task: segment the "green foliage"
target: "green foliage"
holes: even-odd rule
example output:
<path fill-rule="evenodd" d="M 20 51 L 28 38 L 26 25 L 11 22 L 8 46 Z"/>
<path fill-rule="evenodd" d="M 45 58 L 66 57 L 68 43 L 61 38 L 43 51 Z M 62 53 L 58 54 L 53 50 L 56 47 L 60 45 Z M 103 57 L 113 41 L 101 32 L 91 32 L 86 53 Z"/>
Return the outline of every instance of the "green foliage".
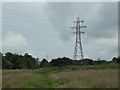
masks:
<path fill-rule="evenodd" d="M 100 65 L 85 65 L 80 68 L 81 69 L 87 69 L 85 70 L 93 69 L 97 70 L 104 69 L 117 69 L 118 67 L 118 65 L 116 64 L 102 64 Z"/>
<path fill-rule="evenodd" d="M 13 54 L 9 52 L 4 55 L 6 56 L 2 56 L 2 68 L 5 69 L 34 69 L 39 67 L 38 60 L 38 59 L 33 58 L 30 54 L 29 56 L 27 52 L 24 56 L 16 54 Z"/>
<path fill-rule="evenodd" d="M 16 54 L 10 53 L 12 52 L 7 52 L 7 54 L 6 52 L 4 56 L 1 52 L 0 54 L 2 57 L 2 68 L 5 69 L 34 69 L 38 68 L 49 67 L 53 66 L 58 67 L 72 65 L 84 66 L 87 65 L 89 66 L 89 64 L 91 69 L 92 67 L 92 65 L 98 65 L 111 64 L 118 63 L 120 62 L 120 58 L 118 57 L 119 58 L 114 57 L 112 60 L 112 61 L 103 60 L 97 59 L 99 60 L 94 60 L 87 58 L 86 58 L 82 60 L 75 60 L 65 57 L 61 58 L 53 59 L 49 62 L 45 59 L 42 60 L 40 64 L 39 60 L 38 62 L 38 58 L 35 58 L 30 55 L 27 53 L 26 53 L 23 55 L 19 55 L 15 53 Z"/>
<path fill-rule="evenodd" d="M 85 58 L 85 59 L 81 61 L 82 65 L 93 65 L 94 64 L 92 59 Z"/>
<path fill-rule="evenodd" d="M 96 65 L 107 64 L 109 63 L 105 60 L 100 60 L 94 61 L 91 59 L 86 58 L 83 60 L 73 60 L 69 58 L 64 57 L 62 58 L 52 59 L 52 62 L 51 60 L 50 65 L 55 66 L 59 66 L 72 65 L 78 65 L 82 66 L 87 65 Z"/>
<path fill-rule="evenodd" d="M 81 63 L 81 61 L 75 60 L 69 59 L 71 58 L 64 57 L 62 58 L 52 59 L 52 62 L 51 60 L 50 65 L 54 66 L 58 66 L 71 65 L 80 65 Z"/>
<path fill-rule="evenodd" d="M 45 59 L 43 59 L 40 64 L 40 67 L 47 67 L 49 64 L 49 62 Z"/>
<path fill-rule="evenodd" d="M 4 63 L 6 64 L 2 66 L 4 67 L 2 68 L 11 69 L 12 69 L 13 65 L 10 61 L 6 60 Z"/>
<path fill-rule="evenodd" d="M 3 55 L 0 51 L 0 69 L 2 69 L 2 59 Z"/>
<path fill-rule="evenodd" d="M 74 65 L 68 65 L 61 67 L 63 66 L 57 67 L 45 67 L 33 70 L 24 70 L 26 69 L 18 70 L 3 70 L 3 76 L 5 79 L 6 81 L 5 75 L 9 76 L 9 79 L 8 78 L 6 79 L 11 80 L 13 81 L 8 83 L 3 83 L 4 87 L 8 88 L 9 85 L 9 88 L 15 87 L 14 88 L 45 88 L 58 88 L 58 87 L 73 83 L 76 81 L 76 80 L 81 82 L 80 85 L 87 86 L 93 88 L 101 88 L 114 87 L 114 83 L 110 84 L 109 83 L 109 79 L 108 82 L 104 81 L 103 83 L 102 79 L 100 82 L 96 77 L 94 80 L 94 78 L 96 75 L 96 73 L 94 77 L 94 74 L 91 76 L 91 73 L 94 73 L 87 69 L 91 69 L 96 72 L 100 70 L 103 74 L 102 76 L 104 76 L 105 72 L 102 72 L 105 70 L 101 70 L 102 69 L 106 69 L 105 71 L 110 70 L 112 71 L 112 69 L 115 70 L 117 70 L 117 64 L 106 64 L 104 65 L 85 65 L 81 67 L 82 66 Z M 68 73 L 72 72 L 69 77 L 69 74 L 68 75 L 68 77 L 64 77 L 64 76 L 65 74 L 63 73 Z M 72 73 L 73 76 L 77 73 L 78 73 L 79 77 L 70 77 Z M 59 74 L 56 74 L 61 72 L 63 75 L 60 74 L 63 77 L 59 77 Z M 20 75 L 21 79 L 15 77 L 13 76 L 17 76 Z M 85 74 L 83 74 L 79 72 L 87 73 Z M 99 76 L 99 73 L 97 77 L 99 78 L 101 74 Z M 74 86 L 76 84 L 75 82 Z M 74 71 L 75 69 L 75 73 Z M 52 76 L 53 74 L 53 78 Z M 89 77 L 93 77 L 91 78 Z"/>
<path fill-rule="evenodd" d="M 27 87 L 34 88 L 55 88 L 56 87 L 70 82 L 70 80 L 63 78 L 55 80 L 52 80 L 51 77 L 50 79 L 48 75 L 45 76 L 41 75 L 37 75 L 33 78 L 28 80 L 26 80 L 22 82 L 21 87 L 24 87 L 29 88 Z"/>
<path fill-rule="evenodd" d="M 115 63 L 120 63 L 120 57 L 117 58 L 115 57 L 111 60 Z"/>
<path fill-rule="evenodd" d="M 9 88 L 13 87 L 20 88 L 20 87 L 24 88 L 22 87 L 27 88 L 54 88 L 64 84 L 66 84 L 72 81 L 66 78 L 62 78 L 56 79 L 51 78 L 50 75 L 55 73 L 58 72 L 54 69 L 57 67 L 45 67 L 41 69 L 29 70 L 4 70 L 3 73 L 4 75 L 8 74 L 6 75 L 10 75 L 12 79 L 16 81 L 12 82 L 12 85 L 10 82 L 9 84 L 5 82 L 3 82 L 4 85 L 2 86 L 7 87 L 9 86 Z M 23 73 L 21 74 L 20 75 L 22 75 L 21 77 L 24 77 L 19 80 L 19 77 L 18 80 L 14 79 L 14 77 L 12 77 L 13 76 L 17 74 L 18 74 L 19 76 L 19 73 Z M 24 74 L 28 73 L 28 77 L 26 77 L 26 75 Z M 17 83 L 14 83 L 15 82 Z"/>

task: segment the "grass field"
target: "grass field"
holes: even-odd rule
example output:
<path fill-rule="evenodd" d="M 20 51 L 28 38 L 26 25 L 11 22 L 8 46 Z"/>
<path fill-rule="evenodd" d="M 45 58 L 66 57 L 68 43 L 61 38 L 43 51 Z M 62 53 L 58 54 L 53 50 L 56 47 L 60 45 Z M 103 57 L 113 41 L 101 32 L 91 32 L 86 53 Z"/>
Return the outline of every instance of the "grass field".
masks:
<path fill-rule="evenodd" d="M 117 88 L 118 86 L 118 70 L 117 65 L 113 64 L 114 65 L 104 65 L 86 66 L 73 66 L 55 67 L 49 67 L 33 70 L 3 70 L 2 77 L 2 82 L 3 88 Z"/>
<path fill-rule="evenodd" d="M 2 87 L 2 70 L 0 70 L 0 90 Z"/>

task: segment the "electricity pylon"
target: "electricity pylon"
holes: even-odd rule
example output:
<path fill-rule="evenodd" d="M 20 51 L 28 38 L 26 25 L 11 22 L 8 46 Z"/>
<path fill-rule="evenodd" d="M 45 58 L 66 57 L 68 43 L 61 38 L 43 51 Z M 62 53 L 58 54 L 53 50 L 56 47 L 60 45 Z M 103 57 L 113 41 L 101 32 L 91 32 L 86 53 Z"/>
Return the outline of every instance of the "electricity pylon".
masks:
<path fill-rule="evenodd" d="M 74 23 L 76 24 L 75 27 L 70 27 L 73 29 L 75 29 L 75 32 L 73 32 L 76 36 L 75 49 L 74 48 L 73 59 L 76 60 L 81 60 L 79 59 L 83 60 L 84 58 L 82 46 L 81 38 L 81 34 L 86 32 L 81 31 L 82 28 L 86 28 L 86 26 L 81 26 L 81 23 L 85 21 L 81 21 L 79 17 L 78 17 L 76 21 Z"/>

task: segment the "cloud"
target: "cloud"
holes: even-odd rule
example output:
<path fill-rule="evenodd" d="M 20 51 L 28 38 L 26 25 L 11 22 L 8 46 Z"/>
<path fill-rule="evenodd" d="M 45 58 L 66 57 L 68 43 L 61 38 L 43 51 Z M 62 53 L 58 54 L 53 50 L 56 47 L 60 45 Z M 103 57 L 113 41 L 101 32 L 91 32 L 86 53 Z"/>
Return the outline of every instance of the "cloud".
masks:
<path fill-rule="evenodd" d="M 117 24 L 118 16 L 117 12 L 118 12 L 117 8 L 117 3 L 103 3 L 101 2 L 97 3 L 93 2 L 93 3 L 88 2 L 86 3 L 82 2 L 77 3 L 71 2 L 73 3 L 68 2 L 58 3 L 53 2 L 55 3 L 47 3 L 45 8 L 44 9 L 45 13 L 50 20 L 52 24 L 56 31 L 59 31 L 60 35 L 59 36 L 60 39 L 64 41 L 67 41 L 71 39 L 71 31 L 69 27 L 73 26 L 73 21 L 76 20 L 77 17 L 79 17 L 83 20 L 85 21 L 85 26 L 86 24 L 88 28 L 87 29 L 89 34 L 87 34 L 91 37 L 99 38 L 100 37 L 108 37 L 108 38 L 112 36 L 116 35 L 117 29 L 118 31 Z"/>
<path fill-rule="evenodd" d="M 11 31 L 10 33 L 10 31 L 8 32 L 7 33 L 4 37 L 3 40 L 3 51 L 8 51 L 19 52 L 23 52 L 26 48 L 28 44 L 27 41 L 27 39 L 23 36 L 21 34 L 15 33 Z"/>
<path fill-rule="evenodd" d="M 109 60 L 114 56 L 118 56 L 118 12 L 117 3 L 101 3 L 101 4 L 97 10 L 95 16 L 94 14 L 89 17 L 88 25 L 85 37 L 83 38 L 85 51 L 86 55 L 87 56 L 91 57 L 92 56 L 94 58 L 100 58 L 98 57 L 103 58 L 101 57 L 108 58 L 109 56 Z"/>
<path fill-rule="evenodd" d="M 87 34 L 91 37 L 98 38 L 110 38 L 116 36 L 117 38 L 118 26 L 118 8 L 117 3 L 112 3 L 114 2 L 110 3 L 111 2 L 107 3 L 101 3 L 100 7 L 99 7 L 95 13 L 97 14 L 95 16 L 91 15 L 90 19 L 89 17 L 89 21 L 88 24 L 89 22 L 88 28 L 89 28 L 87 32 L 89 33 Z M 91 21 L 91 25 L 90 23 Z"/>
<path fill-rule="evenodd" d="M 55 57 L 64 56 L 72 57 L 73 51 L 74 51 L 75 39 L 74 35 L 72 35 L 73 30 L 70 29 L 71 26 L 74 26 L 73 22 L 78 16 L 83 20 L 86 22 L 82 23 L 88 27 L 85 29 L 85 33 L 82 37 L 83 50 L 85 55 L 84 54 L 85 57 L 96 58 L 102 58 L 109 59 L 112 57 L 117 55 L 117 40 L 118 36 L 117 19 L 117 3 L 107 3 L 97 2 L 99 3 L 89 2 L 85 3 L 85 2 L 76 3 L 64 2 L 58 3 L 60 2 L 46 2 L 44 3 L 3 3 L 2 13 L 3 15 L 2 19 L 2 24 L 3 28 L 2 29 L 4 46 L 3 47 L 4 51 L 5 51 L 22 52 L 26 53 L 27 52 L 32 54 L 37 57 L 39 57 L 42 61 L 42 57 L 46 57 L 47 53 L 51 59 Z"/>
<path fill-rule="evenodd" d="M 0 52 L 2 52 L 2 3 L 0 3 Z"/>
<path fill-rule="evenodd" d="M 0 40 L 0 52 L 2 52 L 2 40 Z"/>
<path fill-rule="evenodd" d="M 69 29 L 70 26 L 69 25 L 70 21 L 69 23 L 70 17 L 71 16 L 69 16 L 71 12 L 72 7 L 72 3 L 68 3 L 62 2 L 64 3 L 47 3 L 45 8 L 44 6 L 45 15 L 46 14 L 55 30 L 59 32 L 59 38 L 64 41 L 69 41 L 71 37 L 70 34 L 71 36 L 70 31 L 70 27 Z"/>
<path fill-rule="evenodd" d="M 87 57 L 91 57 L 91 55 L 93 59 L 95 59 L 99 58 L 104 59 L 109 57 L 108 61 L 109 60 L 113 58 L 113 56 L 117 56 L 118 54 L 117 49 L 118 51 L 118 38 L 117 37 L 107 38 L 96 38 L 98 39 L 89 37 L 88 41 L 84 41 L 84 46 L 83 46 L 86 58 Z"/>
<path fill-rule="evenodd" d="M 120 1 L 118 4 L 118 17 L 119 15 L 118 19 L 119 23 L 118 21 L 118 39 L 119 37 L 118 42 L 118 54 L 120 57 Z"/>

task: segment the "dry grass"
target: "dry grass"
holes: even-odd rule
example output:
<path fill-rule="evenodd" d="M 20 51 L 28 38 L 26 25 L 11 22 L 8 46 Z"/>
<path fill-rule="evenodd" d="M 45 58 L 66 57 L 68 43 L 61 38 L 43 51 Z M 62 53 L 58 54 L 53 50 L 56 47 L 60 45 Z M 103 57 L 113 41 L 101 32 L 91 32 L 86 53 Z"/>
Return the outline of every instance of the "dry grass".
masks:
<path fill-rule="evenodd" d="M 118 86 L 118 70 L 116 69 L 111 69 L 97 70 L 93 69 L 85 70 L 80 69 L 76 70 L 65 70 L 58 72 L 60 70 L 55 71 L 57 70 L 53 68 L 43 68 L 45 69 L 31 70 L 4 70 L 2 74 L 3 74 L 2 80 L 3 89 L 4 87 L 11 88 L 18 88 L 22 87 L 41 88 L 39 87 L 46 88 L 44 87 L 51 88 L 51 87 L 56 88 L 56 87 L 59 88 L 117 88 Z"/>
<path fill-rule="evenodd" d="M 23 71 L 24 72 L 20 71 L 16 71 L 12 70 L 14 71 L 10 70 L 10 73 L 7 69 L 7 71 L 6 70 L 4 74 L 3 72 L 2 79 L 2 83 L 3 87 L 2 85 L 3 89 L 4 87 L 13 88 L 19 87 L 19 82 L 22 82 L 22 80 L 26 80 L 30 78 L 30 77 L 34 75 L 34 73 L 33 72 L 29 70 L 25 72 Z M 17 82 L 17 87 L 16 85 Z M 7 72 L 7 74 L 5 73 Z M 8 74 L 8 72 L 9 72 L 9 73 Z"/>
<path fill-rule="evenodd" d="M 61 86 L 58 87 L 65 88 L 69 88 L 67 87 L 72 88 L 88 88 L 86 87 L 91 88 L 117 88 L 118 86 L 118 71 L 116 70 L 76 70 L 78 71 L 63 72 L 58 73 L 54 74 L 53 73 L 50 77 L 54 79 L 64 78 L 71 79 L 72 81 L 71 83 L 65 84 Z"/>
<path fill-rule="evenodd" d="M 2 87 L 2 70 L 0 70 L 0 90 Z"/>

